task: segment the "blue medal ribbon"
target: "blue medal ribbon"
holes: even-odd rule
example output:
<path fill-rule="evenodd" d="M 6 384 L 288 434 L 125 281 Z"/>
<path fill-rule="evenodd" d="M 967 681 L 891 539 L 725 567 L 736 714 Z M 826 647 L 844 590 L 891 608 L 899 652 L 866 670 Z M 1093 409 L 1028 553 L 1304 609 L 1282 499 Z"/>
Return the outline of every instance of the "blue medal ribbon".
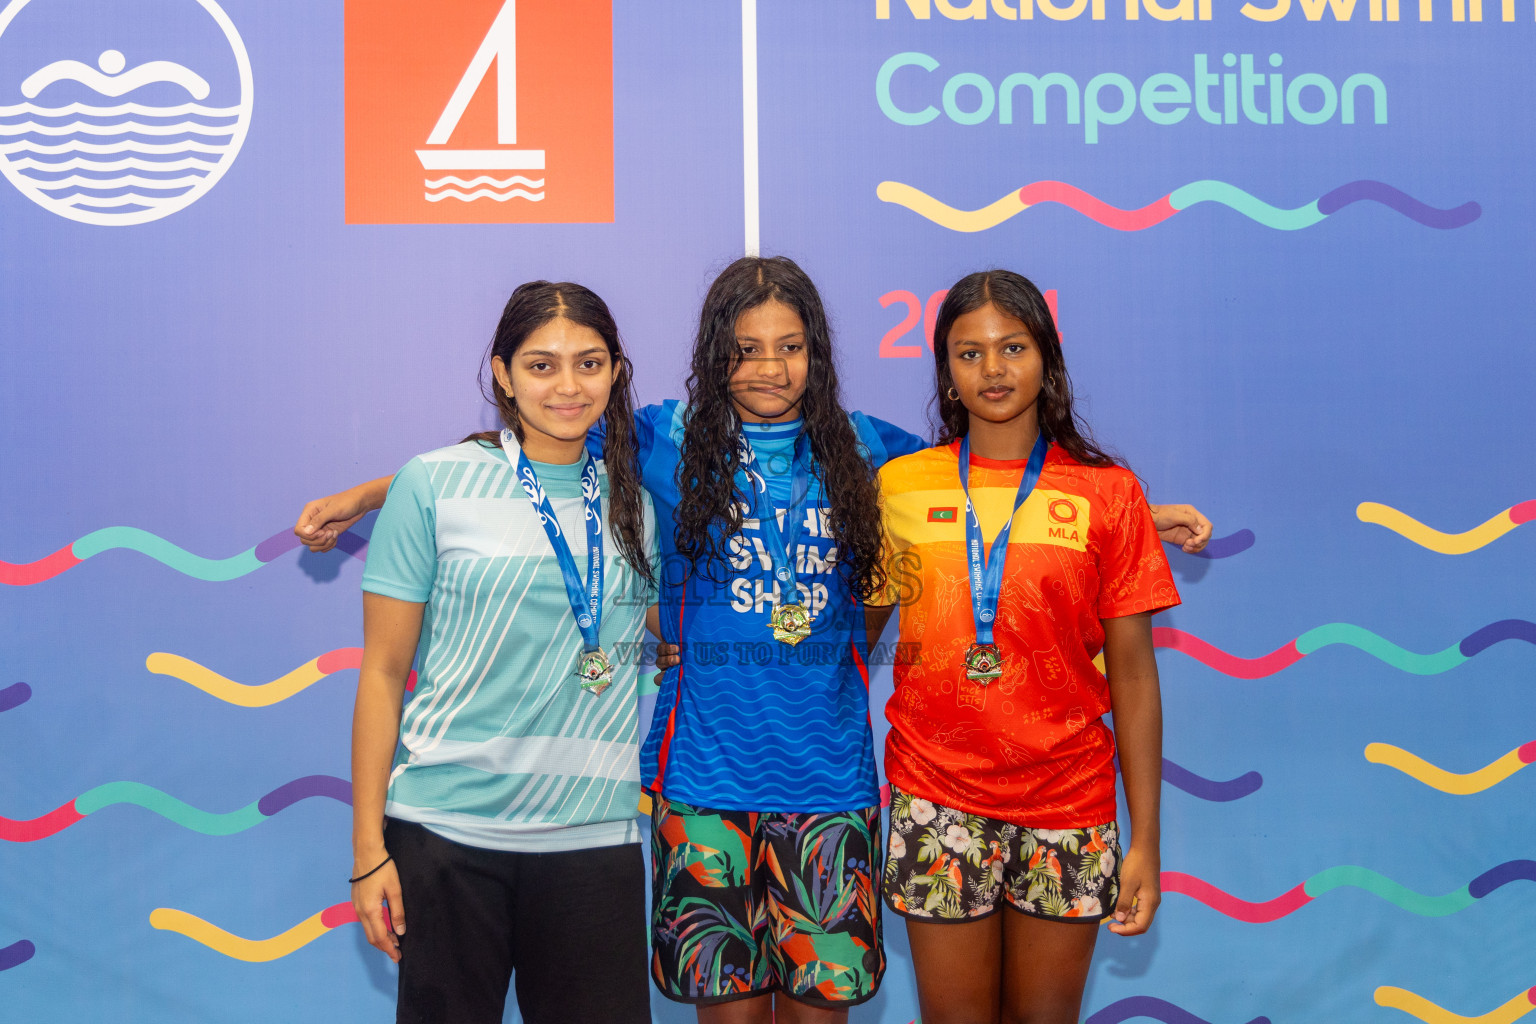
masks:
<path fill-rule="evenodd" d="M 753 516 L 760 524 L 773 572 L 785 604 L 799 604 L 801 600 L 797 584 L 793 552 L 803 526 L 805 502 L 810 488 L 810 455 L 808 438 L 803 429 L 796 439 L 793 461 L 793 480 L 790 503 L 785 515 L 785 528 L 780 530 L 776 511 L 770 498 L 767 483 L 758 470 L 755 453 L 750 442 L 744 434 L 737 435 L 740 458 L 737 486 L 748 498 Z"/>
<path fill-rule="evenodd" d="M 1008 543 L 1014 516 L 1027 500 L 1038 482 L 1049 446 L 1042 434 L 1037 439 L 1031 453 L 1009 517 L 995 538 L 984 559 L 983 534 L 969 494 L 969 463 L 970 453 L 968 436 L 962 440 L 959 452 L 959 473 L 961 485 L 966 497 L 966 530 L 969 576 L 977 645 L 993 645 L 993 627 L 997 612 Z"/>
<path fill-rule="evenodd" d="M 588 546 L 588 568 L 586 580 L 582 580 L 574 557 L 550 502 L 529 459 L 517 444 L 512 431 L 503 429 L 501 444 L 509 457 L 516 451 L 519 480 L 533 505 L 554 550 L 562 575 L 567 595 L 583 640 L 584 651 L 592 652 L 600 650 L 599 637 L 602 613 L 603 579 L 603 536 L 600 488 L 596 464 L 588 452 L 581 479 Z"/>

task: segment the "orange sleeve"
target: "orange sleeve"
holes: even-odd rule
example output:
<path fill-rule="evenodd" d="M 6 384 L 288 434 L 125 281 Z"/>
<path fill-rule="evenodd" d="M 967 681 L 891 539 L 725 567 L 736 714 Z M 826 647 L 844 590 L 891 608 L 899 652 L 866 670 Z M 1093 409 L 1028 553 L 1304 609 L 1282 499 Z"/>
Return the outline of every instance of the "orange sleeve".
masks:
<path fill-rule="evenodd" d="M 899 603 L 901 592 L 899 581 L 905 571 L 903 553 L 907 549 L 907 545 L 892 527 L 891 510 L 895 497 L 890 490 L 897 483 L 883 467 L 878 473 L 880 496 L 880 512 L 883 547 L 882 560 L 887 579 L 881 590 L 870 598 L 869 603 L 879 605 L 890 605 Z"/>
<path fill-rule="evenodd" d="M 1104 535 L 1099 545 L 1099 618 L 1104 619 L 1160 610 L 1180 604 L 1180 598 L 1154 525 L 1150 509 L 1138 483 L 1129 471 L 1114 468 L 1107 475 L 1111 478 L 1101 492 L 1106 505 L 1103 521 Z"/>

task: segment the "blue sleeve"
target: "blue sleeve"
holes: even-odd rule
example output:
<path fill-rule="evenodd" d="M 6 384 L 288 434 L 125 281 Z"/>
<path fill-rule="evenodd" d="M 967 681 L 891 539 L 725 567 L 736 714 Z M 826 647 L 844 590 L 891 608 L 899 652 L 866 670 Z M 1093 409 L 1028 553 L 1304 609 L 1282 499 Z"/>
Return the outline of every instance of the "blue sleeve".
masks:
<path fill-rule="evenodd" d="M 652 423 L 653 413 L 661 408 L 658 404 L 644 407 L 636 411 L 633 417 L 637 457 L 640 464 L 644 466 L 654 439 L 655 431 Z M 603 458 L 607 432 L 607 418 L 605 414 L 588 431 L 586 449 L 595 458 Z"/>
<path fill-rule="evenodd" d="M 432 591 L 437 561 L 434 492 L 429 471 L 421 458 L 415 458 L 395 475 L 371 536 L 362 583 L 363 591 L 415 603 L 426 603 Z"/>
<path fill-rule="evenodd" d="M 850 416 L 860 440 L 868 450 L 871 463 L 877 470 L 889 460 L 923 450 L 931 446 L 927 439 L 886 421 L 871 417 L 861 412 L 852 412 Z"/>

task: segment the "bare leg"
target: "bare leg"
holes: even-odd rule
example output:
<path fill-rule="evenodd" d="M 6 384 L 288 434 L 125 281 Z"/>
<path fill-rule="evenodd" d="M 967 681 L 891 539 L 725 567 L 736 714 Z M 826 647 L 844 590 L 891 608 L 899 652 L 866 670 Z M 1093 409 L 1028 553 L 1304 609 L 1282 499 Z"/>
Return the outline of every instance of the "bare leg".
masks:
<path fill-rule="evenodd" d="M 781 992 L 774 995 L 774 1024 L 844 1024 L 848 1018 L 848 1010 L 813 1006 L 788 997 Z"/>
<path fill-rule="evenodd" d="M 1006 908 L 1001 915 L 1005 920 L 1002 930 L 1003 948 L 1002 1023 L 1007 1024 L 1077 1024 L 1081 1002 L 1099 926 L 1095 924 L 1065 922 L 1035 917 Z"/>
<path fill-rule="evenodd" d="M 1003 919 L 1022 916 L 1005 909 L 977 921 L 935 923 L 906 919 L 906 924 L 916 977 L 923 1024 L 997 1024 L 1003 960 Z"/>
<path fill-rule="evenodd" d="M 771 993 L 758 996 L 705 1006 L 697 1006 L 697 1017 L 699 1024 L 773 1024 L 773 997 Z"/>
<path fill-rule="evenodd" d="M 696 1008 L 699 1024 L 842 1024 L 847 1021 L 848 1011 L 814 1007 L 778 993 Z"/>

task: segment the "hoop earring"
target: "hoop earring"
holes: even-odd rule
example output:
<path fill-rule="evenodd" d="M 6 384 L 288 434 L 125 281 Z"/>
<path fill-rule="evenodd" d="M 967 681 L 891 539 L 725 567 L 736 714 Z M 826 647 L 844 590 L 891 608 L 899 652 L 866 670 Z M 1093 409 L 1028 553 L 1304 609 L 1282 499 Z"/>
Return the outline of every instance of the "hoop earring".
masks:
<path fill-rule="evenodd" d="M 952 386 L 946 391 L 946 397 L 951 401 L 958 401 L 960 397 L 956 388 Z"/>

